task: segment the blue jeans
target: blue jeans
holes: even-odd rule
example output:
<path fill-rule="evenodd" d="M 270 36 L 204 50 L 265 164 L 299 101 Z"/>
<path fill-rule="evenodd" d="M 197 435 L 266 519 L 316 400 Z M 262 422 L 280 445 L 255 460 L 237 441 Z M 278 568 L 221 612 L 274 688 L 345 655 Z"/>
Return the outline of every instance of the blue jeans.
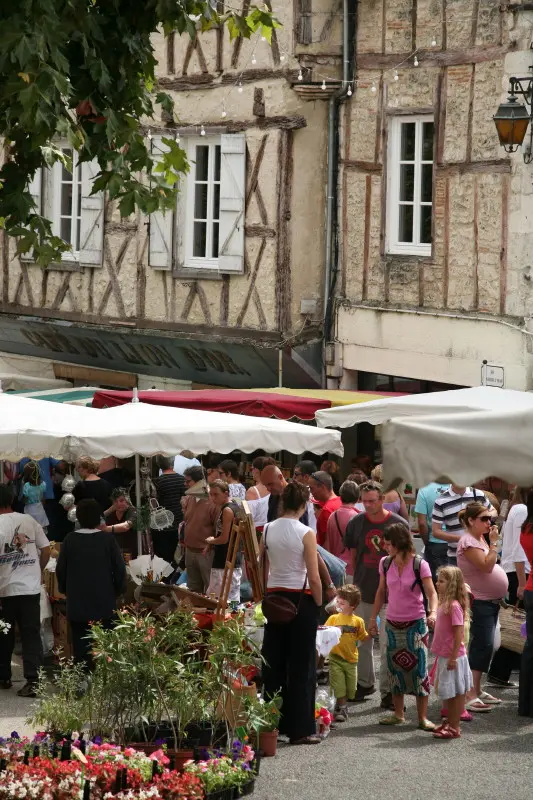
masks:
<path fill-rule="evenodd" d="M 472 615 L 469 652 L 469 663 L 472 670 L 483 672 L 488 672 L 493 653 L 493 648 L 496 628 L 500 606 L 498 601 L 474 599 L 472 605 Z"/>
<path fill-rule="evenodd" d="M 424 557 L 430 567 L 433 581 L 436 582 L 437 576 L 437 570 L 442 566 L 448 565 L 447 551 L 448 547 L 447 543 L 439 543 L 428 541 L 424 549 Z"/>

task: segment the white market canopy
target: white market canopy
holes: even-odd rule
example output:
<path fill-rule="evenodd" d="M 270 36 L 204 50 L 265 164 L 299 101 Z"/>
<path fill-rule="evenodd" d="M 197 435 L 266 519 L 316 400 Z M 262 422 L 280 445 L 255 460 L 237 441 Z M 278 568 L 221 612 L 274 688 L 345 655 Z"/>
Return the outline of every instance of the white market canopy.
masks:
<path fill-rule="evenodd" d="M 523 486 L 533 486 L 533 406 L 526 410 L 509 410 L 470 412 L 393 419 L 384 426 L 382 437 L 384 481 L 387 486 L 397 485 L 404 479 L 419 487 L 437 479 L 453 482 L 460 486 L 468 486 L 488 476 L 496 476 L 509 482 Z"/>
<path fill-rule="evenodd" d="M 344 428 L 363 422 L 368 422 L 375 426 L 397 417 L 458 413 L 473 411 L 517 411 L 533 409 L 533 393 L 482 386 L 470 388 L 387 398 L 360 404 L 350 405 L 317 411 L 315 415 L 318 426 Z"/>
<path fill-rule="evenodd" d="M 339 432 L 282 420 L 133 403 L 107 409 L 96 409 L 41 401 L 1 393 L 0 398 L 0 460 L 17 461 L 26 456 L 37 458 L 49 456 L 71 461 L 84 454 L 99 459 L 106 456 L 125 458 L 135 454 L 150 456 L 157 454 L 172 455 L 185 449 L 201 454 L 211 451 L 223 453 L 238 449 L 248 453 L 260 448 L 270 453 L 284 450 L 297 454 L 308 450 L 319 454 L 329 452 L 339 455 L 344 454 Z"/>

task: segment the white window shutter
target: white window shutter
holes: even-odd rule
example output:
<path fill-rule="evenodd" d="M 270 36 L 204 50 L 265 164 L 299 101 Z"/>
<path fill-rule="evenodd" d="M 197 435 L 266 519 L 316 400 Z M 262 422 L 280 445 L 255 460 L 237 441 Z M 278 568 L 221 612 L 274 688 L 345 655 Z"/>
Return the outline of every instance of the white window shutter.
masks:
<path fill-rule="evenodd" d="M 149 218 L 149 266 L 159 269 L 164 269 L 171 270 L 173 262 L 173 238 L 174 214 L 170 209 L 165 212 L 161 211 L 157 211 L 151 214 Z M 152 155 L 157 162 L 157 155 L 164 153 L 168 148 L 163 142 L 161 136 L 154 136 L 151 141 L 151 149 Z"/>
<path fill-rule="evenodd" d="M 43 178 L 42 168 L 38 168 L 28 185 L 28 189 L 35 204 L 35 207 L 32 212 L 40 215 L 42 212 L 42 176 Z"/>
<path fill-rule="evenodd" d="M 244 239 L 245 203 L 246 142 L 244 134 L 226 134 L 221 136 L 220 212 L 219 231 L 220 248 L 219 253 L 219 271 L 223 273 L 242 273 L 244 269 Z"/>
<path fill-rule="evenodd" d="M 81 204 L 80 264 L 100 266 L 103 261 L 104 215 L 104 197 L 103 192 L 91 195 L 94 180 L 100 169 L 97 161 L 83 162 L 81 166 L 82 191 Z"/>

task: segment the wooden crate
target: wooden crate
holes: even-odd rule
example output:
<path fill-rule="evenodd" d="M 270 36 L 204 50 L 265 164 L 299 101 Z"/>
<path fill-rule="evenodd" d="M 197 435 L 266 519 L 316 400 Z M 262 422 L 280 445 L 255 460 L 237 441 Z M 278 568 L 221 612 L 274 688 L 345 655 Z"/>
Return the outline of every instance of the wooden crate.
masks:
<path fill-rule="evenodd" d="M 57 581 L 56 572 L 50 572 L 45 569 L 43 573 L 45 587 L 48 595 L 51 601 L 58 600 L 65 600 L 65 595 L 59 592 Z"/>
<path fill-rule="evenodd" d="M 70 629 L 66 615 L 66 609 L 63 603 L 53 603 L 52 627 L 54 636 L 54 650 L 61 649 L 61 657 L 69 658 L 73 655 L 70 634 Z"/>

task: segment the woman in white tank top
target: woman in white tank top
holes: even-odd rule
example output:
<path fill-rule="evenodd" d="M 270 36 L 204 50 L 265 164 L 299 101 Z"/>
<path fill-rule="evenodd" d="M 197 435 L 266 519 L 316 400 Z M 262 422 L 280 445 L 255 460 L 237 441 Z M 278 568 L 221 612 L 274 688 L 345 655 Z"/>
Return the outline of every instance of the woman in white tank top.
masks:
<path fill-rule="evenodd" d="M 292 744 L 318 744 L 321 740 L 317 737 L 314 712 L 316 672 L 316 635 L 319 611 L 322 600 L 322 587 L 319 574 L 316 535 L 299 521 L 308 500 L 308 486 L 289 482 L 282 494 L 282 514 L 276 521 L 266 524 L 261 545 L 261 554 L 266 549 L 269 570 L 266 591 L 279 594 L 295 604 L 299 611 L 292 621 L 286 624 L 266 623 L 262 653 L 265 660 L 263 675 L 266 699 L 281 691 L 283 701 L 280 723 L 280 733 L 288 736 Z"/>

